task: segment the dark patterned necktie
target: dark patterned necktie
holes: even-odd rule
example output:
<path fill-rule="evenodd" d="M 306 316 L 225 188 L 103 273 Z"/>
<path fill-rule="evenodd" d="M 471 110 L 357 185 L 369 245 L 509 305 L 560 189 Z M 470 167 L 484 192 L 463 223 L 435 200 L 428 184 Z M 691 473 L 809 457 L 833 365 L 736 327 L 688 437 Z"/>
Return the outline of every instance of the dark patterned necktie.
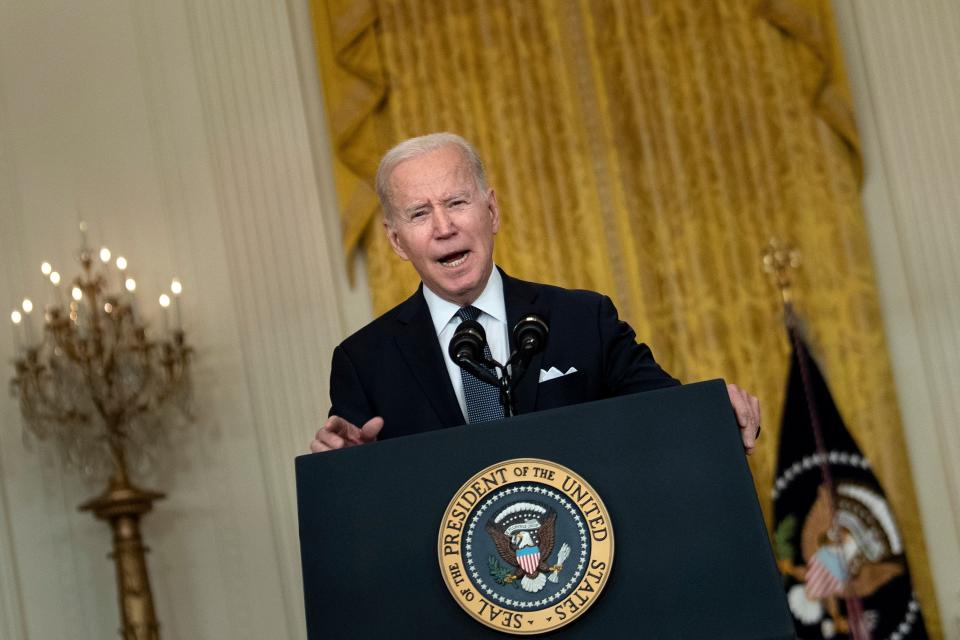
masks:
<path fill-rule="evenodd" d="M 504 415 L 503 409 L 499 401 L 499 389 L 478 379 L 471 373 L 461 368 L 460 372 L 464 391 L 469 421 L 471 423 L 478 423 L 502 419 Z M 462 320 L 476 320 L 480 314 L 480 310 L 472 306 L 459 308 L 456 315 Z M 484 344 L 484 357 L 491 360 L 491 352 L 488 345 Z M 496 375 L 495 369 L 488 369 Z"/>

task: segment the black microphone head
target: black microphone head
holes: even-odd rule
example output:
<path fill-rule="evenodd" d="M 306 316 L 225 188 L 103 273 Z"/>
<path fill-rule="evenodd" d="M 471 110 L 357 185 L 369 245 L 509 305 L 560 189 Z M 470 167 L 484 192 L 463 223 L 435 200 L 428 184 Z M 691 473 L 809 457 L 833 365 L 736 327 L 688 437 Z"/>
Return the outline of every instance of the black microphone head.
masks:
<path fill-rule="evenodd" d="M 533 313 L 525 315 L 514 327 L 513 336 L 517 350 L 527 358 L 531 357 L 545 348 L 549 332 L 546 320 L 538 314 Z"/>
<path fill-rule="evenodd" d="M 452 360 L 458 364 L 465 358 L 478 362 L 484 361 L 483 348 L 486 343 L 485 331 L 478 321 L 472 320 L 464 320 L 457 327 L 449 345 L 449 354 Z"/>

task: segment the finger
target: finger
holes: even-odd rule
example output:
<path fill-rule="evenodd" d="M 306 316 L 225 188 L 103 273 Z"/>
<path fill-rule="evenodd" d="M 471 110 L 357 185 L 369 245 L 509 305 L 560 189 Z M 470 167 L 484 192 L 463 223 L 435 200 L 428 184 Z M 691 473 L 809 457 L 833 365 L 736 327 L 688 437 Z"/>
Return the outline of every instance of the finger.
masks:
<path fill-rule="evenodd" d="M 756 445 L 756 432 L 754 428 L 741 428 L 741 438 L 745 451 L 749 454 L 752 452 Z"/>
<path fill-rule="evenodd" d="M 730 384 L 727 389 L 731 404 L 736 416 L 739 425 L 741 429 L 753 424 L 750 413 L 749 404 L 744 397 L 745 393 L 734 384 Z"/>
<path fill-rule="evenodd" d="M 367 421 L 360 430 L 360 438 L 362 442 L 371 442 L 377 439 L 378 435 L 384 426 L 384 421 L 382 417 L 377 416 Z"/>
<path fill-rule="evenodd" d="M 322 450 L 339 449 L 345 447 L 347 443 L 345 439 L 335 433 L 322 428 L 317 434 L 315 442 L 317 442 L 326 448 Z"/>
<path fill-rule="evenodd" d="M 358 444 L 362 442 L 360 430 L 354 424 L 339 416 L 333 415 L 327 421 L 321 430 L 335 434 L 344 440 L 351 443 Z"/>
<path fill-rule="evenodd" d="M 761 414 L 761 409 L 759 401 L 757 397 L 750 395 L 749 397 L 751 406 L 755 416 L 756 420 L 757 428 L 759 429 L 762 423 Z"/>
<path fill-rule="evenodd" d="M 315 437 L 311 442 L 309 446 L 310 451 L 314 453 L 325 452 L 331 450 L 331 448 L 320 440 L 320 439 Z"/>
<path fill-rule="evenodd" d="M 759 423 L 759 418 L 752 401 L 753 397 L 745 391 L 741 389 L 740 393 L 742 410 L 739 417 L 742 428 L 755 432 L 756 427 Z"/>

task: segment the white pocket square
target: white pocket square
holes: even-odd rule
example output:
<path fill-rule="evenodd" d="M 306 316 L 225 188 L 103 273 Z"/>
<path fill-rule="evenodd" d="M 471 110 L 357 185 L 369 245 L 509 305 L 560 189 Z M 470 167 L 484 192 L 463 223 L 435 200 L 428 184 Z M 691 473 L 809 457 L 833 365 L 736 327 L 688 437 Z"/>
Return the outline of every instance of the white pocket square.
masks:
<path fill-rule="evenodd" d="M 547 370 L 541 369 L 539 375 L 539 384 L 577 372 L 575 367 L 571 366 L 565 373 L 555 367 L 551 367 Z"/>

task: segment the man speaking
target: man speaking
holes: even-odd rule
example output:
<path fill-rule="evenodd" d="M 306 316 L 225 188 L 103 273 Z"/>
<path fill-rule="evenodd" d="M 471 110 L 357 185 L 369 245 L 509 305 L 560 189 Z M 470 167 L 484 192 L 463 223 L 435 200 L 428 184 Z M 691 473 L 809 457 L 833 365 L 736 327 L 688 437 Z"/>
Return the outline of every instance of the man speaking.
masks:
<path fill-rule="evenodd" d="M 500 213 L 494 191 L 487 183 L 483 165 L 474 147 L 458 135 L 437 133 L 406 140 L 386 153 L 377 171 L 376 186 L 384 214 L 383 224 L 393 250 L 417 270 L 423 285 L 409 298 L 348 338 L 334 350 L 330 382 L 331 414 L 310 445 L 315 453 L 424 431 L 504 418 L 498 389 L 458 366 L 449 355 L 449 343 L 463 321 L 478 321 L 487 338 L 484 356 L 505 364 L 511 354 L 511 330 L 520 319 L 533 313 L 546 320 L 550 330 L 545 349 L 532 358 L 528 370 L 517 382 L 513 395 L 517 414 L 655 389 L 680 384 L 657 365 L 648 346 L 637 342 L 633 329 L 619 318 L 610 298 L 591 291 L 571 290 L 517 280 L 500 271 L 493 263 L 494 238 L 500 227 Z M 747 454 L 751 452 L 761 428 L 758 399 L 733 385 L 727 387 Z"/>

